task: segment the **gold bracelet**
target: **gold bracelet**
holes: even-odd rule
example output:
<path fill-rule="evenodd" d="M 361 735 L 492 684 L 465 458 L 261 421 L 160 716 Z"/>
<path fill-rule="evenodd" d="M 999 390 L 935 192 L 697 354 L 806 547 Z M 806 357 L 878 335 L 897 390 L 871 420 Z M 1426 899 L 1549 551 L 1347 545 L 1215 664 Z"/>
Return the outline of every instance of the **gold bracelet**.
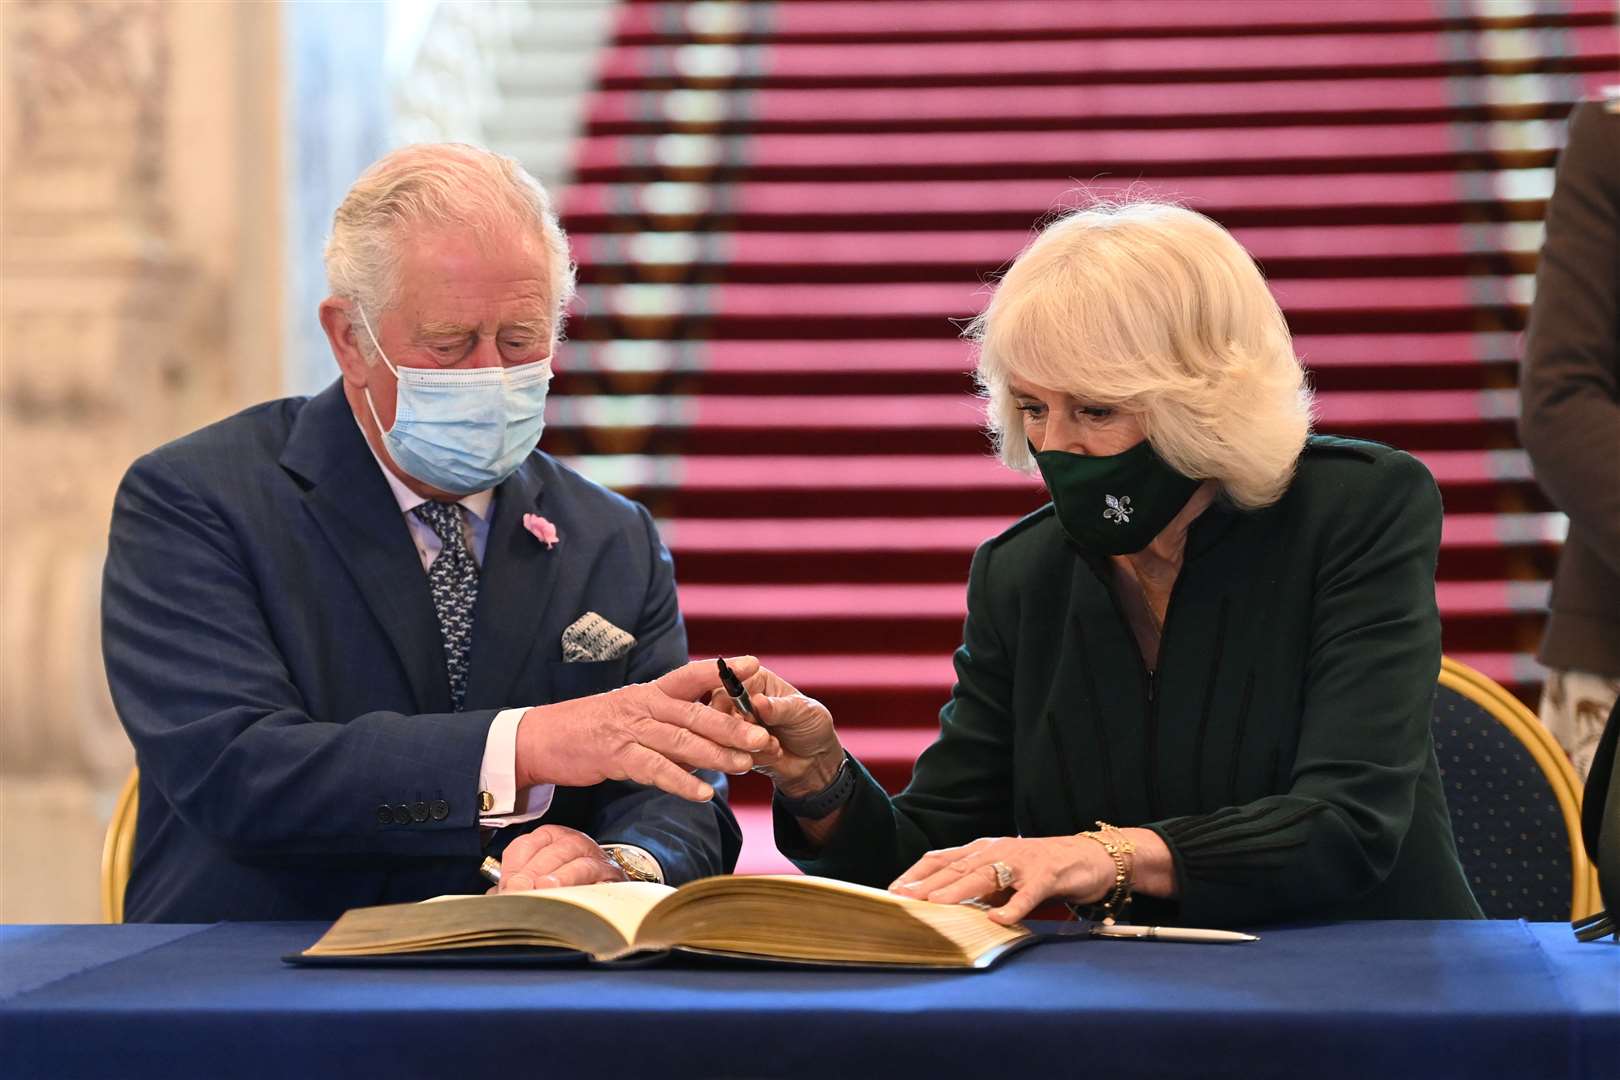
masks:
<path fill-rule="evenodd" d="M 1132 896 L 1135 846 L 1119 829 L 1102 821 L 1097 821 L 1098 830 L 1083 832 L 1077 835 L 1097 841 L 1108 854 L 1114 864 L 1115 876 L 1111 887 L 1100 904 L 1103 924 L 1112 924 L 1128 910 Z"/>

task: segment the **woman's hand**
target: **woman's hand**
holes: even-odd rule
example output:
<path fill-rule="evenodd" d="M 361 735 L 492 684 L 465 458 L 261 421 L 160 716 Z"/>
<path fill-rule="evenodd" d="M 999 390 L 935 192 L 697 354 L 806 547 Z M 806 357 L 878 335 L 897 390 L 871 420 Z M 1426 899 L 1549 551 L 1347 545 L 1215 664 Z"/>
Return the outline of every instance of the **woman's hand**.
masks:
<path fill-rule="evenodd" d="M 978 897 L 993 905 L 990 918 L 1004 925 L 1016 923 L 1050 898 L 1089 904 L 1100 900 L 1109 892 L 1115 877 L 1115 865 L 1101 845 L 1090 839 L 1078 835 L 1037 838 L 983 838 L 963 846 L 931 851 L 896 879 L 888 888 L 899 895 L 942 903 L 957 903 Z M 1011 870 L 1011 888 L 999 889 L 995 864 L 999 862 Z"/>
<path fill-rule="evenodd" d="M 776 744 L 753 754 L 754 767 L 767 775 L 784 795 L 795 798 L 820 791 L 832 784 L 846 755 L 836 735 L 830 712 L 820 702 L 805 695 L 775 673 L 762 666 L 743 681 L 759 719 L 775 738 Z M 734 713 L 734 705 L 722 691 L 711 698 L 712 708 Z"/>
<path fill-rule="evenodd" d="M 521 891 L 627 880 L 627 874 L 590 837 L 576 830 L 557 825 L 544 825 L 512 840 L 501 855 L 501 884 L 489 889 L 488 893 Z"/>

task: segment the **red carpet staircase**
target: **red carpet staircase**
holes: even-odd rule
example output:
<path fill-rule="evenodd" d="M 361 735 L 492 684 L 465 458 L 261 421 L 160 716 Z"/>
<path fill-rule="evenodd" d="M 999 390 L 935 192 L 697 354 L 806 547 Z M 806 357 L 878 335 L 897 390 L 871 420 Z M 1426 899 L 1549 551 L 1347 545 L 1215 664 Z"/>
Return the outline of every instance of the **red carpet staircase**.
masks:
<path fill-rule="evenodd" d="M 1417 452 L 1441 482 L 1448 512 L 1438 577 L 1446 650 L 1534 699 L 1542 676 L 1532 657 L 1564 522 L 1539 494 L 1514 434 L 1516 357 L 1563 118 L 1576 98 L 1616 79 L 1620 54 L 1609 0 L 1158 3 L 805 0 L 764 4 L 625 4 L 601 67 L 562 211 L 581 265 L 581 302 L 563 353 L 545 445 L 652 508 L 674 553 L 693 655 L 753 651 L 831 708 L 849 746 L 898 791 L 948 695 L 971 549 L 1043 500 L 1036 484 L 991 461 L 955 325 L 983 306 L 986 280 L 1018 252 L 1036 221 L 1090 193 L 1174 196 L 1224 222 L 1259 259 L 1289 317 L 1319 393 L 1322 430 L 1383 440 Z M 770 841 L 765 782 L 740 777 L 733 798 L 748 834 L 741 870 L 783 867 Z"/>

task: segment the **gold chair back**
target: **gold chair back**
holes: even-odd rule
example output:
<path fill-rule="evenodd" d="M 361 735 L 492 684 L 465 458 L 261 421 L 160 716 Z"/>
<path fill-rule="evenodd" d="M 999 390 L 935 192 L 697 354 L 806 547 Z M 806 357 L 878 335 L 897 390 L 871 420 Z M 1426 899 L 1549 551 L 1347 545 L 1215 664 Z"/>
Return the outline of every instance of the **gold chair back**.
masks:
<path fill-rule="evenodd" d="M 1515 738 L 1539 768 L 1557 804 L 1564 828 L 1563 834 L 1554 838 L 1558 844 L 1568 846 L 1572 874 L 1571 919 L 1580 919 L 1596 910 L 1598 894 L 1596 872 L 1584 850 L 1580 826 L 1582 788 L 1566 756 L 1534 714 L 1521 702 L 1486 674 L 1445 656 L 1438 679 L 1439 685 L 1461 696 L 1485 712 Z"/>
<path fill-rule="evenodd" d="M 133 769 L 119 792 L 105 835 L 101 863 L 100 887 L 102 915 L 107 923 L 122 923 L 125 893 L 131 870 L 138 806 L 139 769 Z"/>

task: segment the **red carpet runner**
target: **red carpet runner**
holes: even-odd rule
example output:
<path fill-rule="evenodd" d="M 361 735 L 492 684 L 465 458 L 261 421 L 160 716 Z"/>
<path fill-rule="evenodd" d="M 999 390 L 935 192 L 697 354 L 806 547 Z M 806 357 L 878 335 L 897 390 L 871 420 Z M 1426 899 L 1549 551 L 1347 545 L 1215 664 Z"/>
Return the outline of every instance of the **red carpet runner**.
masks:
<path fill-rule="evenodd" d="M 754 651 L 832 709 L 849 746 L 898 791 L 948 694 L 972 547 L 1044 500 L 1034 484 L 991 461 L 954 324 L 983 305 L 986 279 L 1018 253 L 1035 221 L 1091 192 L 1174 196 L 1222 221 L 1256 254 L 1288 315 L 1320 396 L 1322 430 L 1385 440 L 1419 454 L 1441 482 L 1448 513 L 1439 570 L 1446 650 L 1534 699 L 1542 676 L 1532 658 L 1563 523 L 1537 491 L 1515 436 L 1515 363 L 1563 118 L 1576 98 L 1620 77 L 1610 0 L 1548 0 L 1518 4 L 1407 0 L 1114 3 L 1103 0 L 800 2 L 625 5 L 605 56 L 562 208 L 581 266 L 581 300 L 562 359 L 545 445 L 652 508 L 674 553 L 694 655 Z M 741 870 L 778 869 L 761 778 L 742 777 L 733 796 L 748 833 Z"/>

